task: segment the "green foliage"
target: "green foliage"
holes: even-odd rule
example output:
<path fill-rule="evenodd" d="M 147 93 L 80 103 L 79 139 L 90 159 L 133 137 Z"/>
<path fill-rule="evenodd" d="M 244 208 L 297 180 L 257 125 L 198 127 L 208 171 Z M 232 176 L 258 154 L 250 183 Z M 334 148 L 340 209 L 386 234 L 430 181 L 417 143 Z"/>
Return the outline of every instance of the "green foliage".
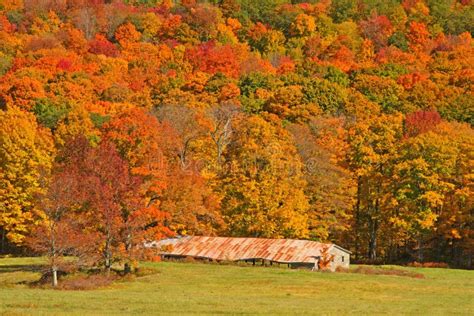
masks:
<path fill-rule="evenodd" d="M 0 55 L 0 76 L 4 75 L 11 67 L 12 65 L 12 58 L 8 56 L 4 56 Z"/>
<path fill-rule="evenodd" d="M 307 81 L 303 88 L 304 97 L 307 102 L 317 104 L 325 113 L 335 115 L 341 114 L 344 112 L 347 101 L 347 93 L 343 87 L 335 83 L 332 83 L 327 80 L 314 79 Z"/>
<path fill-rule="evenodd" d="M 232 82 L 232 80 L 221 73 L 217 73 L 208 80 L 206 84 L 205 90 L 208 92 L 212 93 L 216 93 L 220 91 L 222 87 L 226 85 L 227 84 Z"/>
<path fill-rule="evenodd" d="M 372 68 L 364 70 L 363 74 L 373 75 L 379 77 L 386 77 L 391 79 L 396 80 L 402 75 L 408 74 L 410 72 L 409 71 L 406 66 L 400 64 L 392 63 L 388 63 L 386 64 L 379 66 L 381 67 Z M 357 77 L 358 72 L 354 72 L 352 75 L 353 79 Z"/>
<path fill-rule="evenodd" d="M 11 10 L 7 12 L 7 17 L 10 22 L 14 24 L 18 25 L 22 22 L 24 18 L 24 13 L 19 10 Z"/>
<path fill-rule="evenodd" d="M 258 94 L 257 91 L 264 91 L 268 92 L 273 91 L 278 88 L 281 84 L 275 77 L 268 74 L 257 72 L 253 72 L 243 77 L 242 76 L 239 82 L 239 86 L 241 93 L 241 100 L 242 106 L 245 112 L 250 113 L 258 113 L 262 111 L 265 103 L 267 99 L 263 96 Z"/>
<path fill-rule="evenodd" d="M 406 37 L 404 33 L 400 32 L 395 32 L 389 39 L 388 41 L 389 45 L 393 45 L 403 51 L 407 51 L 408 49 L 408 42 Z"/>
<path fill-rule="evenodd" d="M 125 0 L 124 2 L 128 4 L 133 5 L 149 7 L 154 7 L 162 3 L 162 0 Z"/>
<path fill-rule="evenodd" d="M 54 101 L 48 98 L 44 98 L 36 101 L 33 111 L 39 123 L 48 128 L 53 130 L 57 127 L 58 123 L 66 117 L 70 109 L 70 106 L 67 102 L 67 100 Z"/>
<path fill-rule="evenodd" d="M 92 122 L 96 128 L 100 128 L 106 123 L 110 121 L 111 117 L 108 115 L 103 115 L 96 113 L 90 113 L 90 118 Z"/>
<path fill-rule="evenodd" d="M 348 87 L 350 83 L 349 76 L 338 68 L 330 66 L 330 67 L 325 68 L 327 69 L 323 72 L 324 79 L 325 79 L 333 83 L 339 84 L 340 86 L 344 87 Z"/>
<path fill-rule="evenodd" d="M 241 78 L 239 84 L 240 89 L 243 96 L 249 96 L 254 93 L 260 88 L 265 89 L 272 89 L 276 87 L 275 80 L 271 75 L 266 74 L 258 72 L 253 72 Z"/>
<path fill-rule="evenodd" d="M 357 2 L 350 0 L 332 0 L 330 10 L 330 15 L 334 21 L 334 22 L 339 23 L 352 19 L 352 20 L 356 20 L 357 14 Z"/>
<path fill-rule="evenodd" d="M 426 0 L 427 4 L 430 10 L 430 15 L 433 16 L 434 22 L 441 25 L 445 33 L 454 34 L 459 34 L 466 31 L 474 35 L 474 7 L 472 3 L 463 6 L 455 5 L 457 1 L 451 0 Z"/>
<path fill-rule="evenodd" d="M 248 0 L 240 0 L 241 10 L 242 14 L 249 19 L 253 21 L 258 22 L 273 24 L 276 18 L 274 14 L 274 9 L 281 4 L 290 3 L 290 0 L 262 0 L 258 1 Z"/>
<path fill-rule="evenodd" d="M 356 78 L 353 86 L 370 100 L 380 105 L 382 109 L 388 113 L 392 113 L 395 111 L 403 111 L 403 104 L 402 100 L 403 88 L 399 85 L 393 79 L 368 75 L 361 75 Z"/>
<path fill-rule="evenodd" d="M 458 96 L 455 100 L 446 103 L 442 103 L 438 108 L 440 113 L 442 117 L 448 120 L 454 120 L 468 123 L 472 126 L 474 126 L 474 97 L 471 93 Z"/>
<path fill-rule="evenodd" d="M 365 16 L 369 16 L 370 14 L 374 12 L 378 14 L 379 15 L 383 15 L 390 16 L 393 11 L 399 6 L 400 2 L 400 0 L 387 0 L 383 1 L 373 0 L 362 0 L 362 10 L 361 15 Z"/>

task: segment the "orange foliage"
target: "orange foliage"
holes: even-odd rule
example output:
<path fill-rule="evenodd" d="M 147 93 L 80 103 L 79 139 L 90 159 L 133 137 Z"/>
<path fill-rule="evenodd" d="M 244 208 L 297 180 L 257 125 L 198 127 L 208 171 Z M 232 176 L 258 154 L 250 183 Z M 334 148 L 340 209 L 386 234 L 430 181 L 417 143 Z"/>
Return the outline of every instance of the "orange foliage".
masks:
<path fill-rule="evenodd" d="M 193 64 L 194 68 L 211 74 L 215 74 L 219 72 L 231 77 L 235 78 L 239 76 L 240 62 L 235 47 L 228 45 L 217 46 L 215 42 L 212 41 L 201 45 L 199 47 L 190 49 L 186 51 L 186 56 L 190 63 Z"/>
<path fill-rule="evenodd" d="M 126 187 L 132 192 L 133 216 L 126 217 L 133 229 L 157 221 L 149 233 L 174 232 L 244 234 L 321 238 L 346 244 L 359 256 L 423 256 L 421 249 L 440 249 L 439 257 L 462 260 L 474 254 L 468 213 L 472 208 L 472 107 L 474 50 L 468 15 L 470 0 L 455 1 L 442 9 L 425 0 L 404 0 L 398 4 L 373 1 L 310 1 L 197 1 L 159 1 L 154 5 L 137 5 L 138 1 L 38 1 L 4 0 L 0 6 L 0 115 L 13 108 L 30 117 L 37 130 L 50 129 L 45 137 L 61 151 L 79 136 L 92 145 L 76 144 L 87 152 L 87 160 L 108 169 L 104 151 L 121 172 L 110 174 L 114 181 L 141 178 L 136 188 Z M 32 212 L 33 191 L 39 186 L 33 179 L 24 199 L 7 200 L 0 194 L 0 210 L 6 204 L 21 216 Z M 7 136 L 15 134 L 17 146 L 31 131 L 19 136 L 12 130 L 0 135 L 0 151 L 12 152 Z M 0 216 L 0 233 L 11 236 L 12 225 Z M 9 192 L 23 192 L 22 184 L 16 181 L 0 188 Z M 94 201 L 102 216 L 110 205 L 118 215 L 118 203 L 107 205 Z M 269 169 L 275 164 L 288 164 L 293 166 L 283 174 Z M 0 177 L 17 165 L 0 160 Z M 302 163 L 318 163 L 312 174 Z M 99 192 L 108 201 L 111 186 Z M 132 256 L 116 245 L 121 258 Z M 84 167 L 99 174 L 104 171 L 90 165 Z"/>

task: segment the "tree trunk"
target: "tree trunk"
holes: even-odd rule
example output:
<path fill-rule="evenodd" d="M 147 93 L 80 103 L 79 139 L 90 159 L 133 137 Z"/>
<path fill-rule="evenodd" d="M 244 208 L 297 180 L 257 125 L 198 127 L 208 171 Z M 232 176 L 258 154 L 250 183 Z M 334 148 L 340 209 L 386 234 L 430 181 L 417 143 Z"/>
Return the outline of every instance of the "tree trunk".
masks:
<path fill-rule="evenodd" d="M 124 265 L 124 272 L 125 274 L 129 274 L 133 271 L 131 271 L 131 267 L 130 263 L 126 262 Z"/>
<path fill-rule="evenodd" d="M 58 283 L 57 267 L 55 266 L 53 266 L 52 269 L 52 285 L 53 287 L 57 287 Z"/>
<path fill-rule="evenodd" d="M 5 252 L 5 245 L 6 233 L 4 229 L 2 229 L 2 235 L 0 245 L 0 254 L 4 254 Z"/>
<path fill-rule="evenodd" d="M 133 235 L 131 231 L 129 231 L 126 239 L 125 246 L 129 261 L 124 263 L 124 273 L 127 274 L 131 273 L 132 272 L 132 268 L 130 263 L 133 257 Z"/>
<path fill-rule="evenodd" d="M 357 198 L 355 210 L 355 259 L 358 260 L 359 258 L 359 233 L 360 227 L 360 213 L 361 193 L 361 177 L 359 176 L 357 180 Z"/>
<path fill-rule="evenodd" d="M 111 265 L 110 258 L 107 256 L 105 260 L 105 264 L 106 272 L 107 276 L 110 276 L 111 269 Z"/>
<path fill-rule="evenodd" d="M 104 263 L 107 275 L 108 276 L 110 276 L 111 266 L 111 257 L 109 248 L 109 244 L 107 241 L 106 244 L 104 251 Z"/>
<path fill-rule="evenodd" d="M 418 240 L 418 260 L 421 264 L 424 260 L 423 245 L 423 243 L 422 236 L 420 236 Z"/>
<path fill-rule="evenodd" d="M 371 229 L 370 230 L 369 247 L 368 256 L 370 260 L 376 260 L 377 258 L 376 250 L 377 248 L 377 238 L 378 224 L 378 220 L 376 219 L 371 219 L 370 221 L 370 225 Z"/>

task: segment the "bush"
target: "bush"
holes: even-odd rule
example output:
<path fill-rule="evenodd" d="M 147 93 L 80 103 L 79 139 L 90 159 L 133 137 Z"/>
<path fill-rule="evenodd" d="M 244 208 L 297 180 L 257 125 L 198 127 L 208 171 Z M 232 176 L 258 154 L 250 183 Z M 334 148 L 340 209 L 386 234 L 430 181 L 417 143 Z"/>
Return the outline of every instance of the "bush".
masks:
<path fill-rule="evenodd" d="M 158 274 L 161 273 L 157 270 L 152 268 L 142 267 L 140 267 L 135 270 L 134 275 L 137 277 L 141 277 Z"/>
<path fill-rule="evenodd" d="M 449 266 L 447 263 L 439 262 L 430 262 L 420 263 L 415 261 L 415 262 L 410 263 L 406 266 L 412 267 L 431 268 L 449 268 Z"/>

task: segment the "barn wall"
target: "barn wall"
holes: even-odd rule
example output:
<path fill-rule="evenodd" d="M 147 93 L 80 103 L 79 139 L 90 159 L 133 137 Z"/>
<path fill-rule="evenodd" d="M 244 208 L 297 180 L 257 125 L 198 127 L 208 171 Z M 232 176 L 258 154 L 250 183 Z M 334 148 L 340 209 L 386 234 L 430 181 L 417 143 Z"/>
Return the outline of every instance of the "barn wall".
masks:
<path fill-rule="evenodd" d="M 329 253 L 334 255 L 334 260 L 331 264 L 331 270 L 334 271 L 337 267 L 348 268 L 349 268 L 350 264 L 350 254 L 347 253 L 337 248 L 333 247 L 329 252 Z M 344 256 L 344 260 L 342 259 Z"/>

